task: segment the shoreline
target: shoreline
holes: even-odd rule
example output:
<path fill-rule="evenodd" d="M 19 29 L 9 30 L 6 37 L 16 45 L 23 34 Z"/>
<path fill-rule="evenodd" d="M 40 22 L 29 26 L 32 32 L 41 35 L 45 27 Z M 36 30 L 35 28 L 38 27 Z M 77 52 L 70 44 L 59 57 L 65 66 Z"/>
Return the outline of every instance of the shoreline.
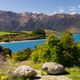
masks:
<path fill-rule="evenodd" d="M 15 43 L 26 42 L 38 41 L 43 40 L 47 40 L 45 39 L 36 39 L 34 40 L 28 40 L 16 41 L 4 42 L 0 42 L 0 44 L 4 44 Z"/>

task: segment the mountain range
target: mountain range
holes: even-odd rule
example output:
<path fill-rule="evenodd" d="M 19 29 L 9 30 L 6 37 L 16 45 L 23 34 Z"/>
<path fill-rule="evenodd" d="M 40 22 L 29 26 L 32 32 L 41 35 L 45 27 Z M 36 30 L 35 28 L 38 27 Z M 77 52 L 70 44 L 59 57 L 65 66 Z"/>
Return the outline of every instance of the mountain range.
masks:
<path fill-rule="evenodd" d="M 67 30 L 74 30 L 79 32 L 80 30 L 80 14 L 72 14 L 74 15 L 70 14 L 66 14 L 64 13 L 60 14 L 48 15 L 41 13 L 30 13 L 26 12 L 22 13 L 17 13 L 9 11 L 0 11 L 0 31 L 25 31 L 30 30 L 30 31 L 38 29 L 46 29 L 53 30 L 61 32 Z"/>

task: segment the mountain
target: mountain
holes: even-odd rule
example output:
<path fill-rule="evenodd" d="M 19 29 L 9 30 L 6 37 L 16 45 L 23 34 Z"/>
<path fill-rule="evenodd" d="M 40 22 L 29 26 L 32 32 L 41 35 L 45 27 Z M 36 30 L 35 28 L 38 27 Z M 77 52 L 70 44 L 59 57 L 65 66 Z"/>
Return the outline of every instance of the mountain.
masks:
<path fill-rule="evenodd" d="M 62 13 L 64 14 L 47 15 L 42 13 L 28 13 L 26 12 L 22 13 L 18 13 L 7 11 L 0 11 L 0 31 L 23 31 L 28 30 L 43 29 L 47 29 L 51 30 L 49 29 L 53 30 L 58 31 L 62 32 L 60 31 L 70 30 L 79 31 L 80 33 L 80 15 L 78 14 L 73 14 L 75 15 L 69 14 Z"/>

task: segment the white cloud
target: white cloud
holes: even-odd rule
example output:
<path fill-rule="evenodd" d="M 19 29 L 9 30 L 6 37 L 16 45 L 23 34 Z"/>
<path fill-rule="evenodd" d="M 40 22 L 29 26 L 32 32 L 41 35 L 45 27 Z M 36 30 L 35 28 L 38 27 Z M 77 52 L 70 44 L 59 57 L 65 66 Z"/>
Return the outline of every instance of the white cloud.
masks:
<path fill-rule="evenodd" d="M 65 11 L 62 9 L 60 9 L 59 12 L 62 13 Z"/>
<path fill-rule="evenodd" d="M 63 7 L 60 7 L 59 9 L 59 13 L 64 13 L 64 11 Z"/>
<path fill-rule="evenodd" d="M 33 11 L 33 13 L 36 13 L 38 11 Z"/>
<path fill-rule="evenodd" d="M 74 7 L 70 7 L 70 11 L 75 11 L 76 9 L 76 7 L 72 6 Z"/>
<path fill-rule="evenodd" d="M 75 12 L 71 12 L 70 15 L 75 15 L 77 13 Z"/>
<path fill-rule="evenodd" d="M 56 11 L 52 14 L 57 14 L 59 12 Z"/>
<path fill-rule="evenodd" d="M 70 14 L 72 15 L 76 14 L 76 7 L 74 6 L 72 7 L 70 7 Z"/>

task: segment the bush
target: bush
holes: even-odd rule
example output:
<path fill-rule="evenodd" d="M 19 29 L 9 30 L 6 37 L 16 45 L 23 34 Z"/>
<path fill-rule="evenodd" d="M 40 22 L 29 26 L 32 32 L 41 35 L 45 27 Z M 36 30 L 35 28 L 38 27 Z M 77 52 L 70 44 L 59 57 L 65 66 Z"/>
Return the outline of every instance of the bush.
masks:
<path fill-rule="evenodd" d="M 32 51 L 32 50 L 28 48 L 26 49 L 25 49 L 21 51 L 19 51 L 13 54 L 13 59 L 16 61 L 23 61 L 29 59 L 31 55 Z"/>
<path fill-rule="evenodd" d="M 35 32 L 34 30 L 32 34 L 35 35 L 43 37 L 45 37 L 46 34 L 44 30 L 42 29 L 36 29 Z"/>
<path fill-rule="evenodd" d="M 7 72 L 5 73 L 1 71 L 0 72 L 0 80 L 12 80 L 12 76 Z"/>
<path fill-rule="evenodd" d="M 12 51 L 8 48 L 3 48 L 1 45 L 0 47 L 0 61 L 5 62 L 3 61 L 7 61 L 7 57 L 10 56 L 12 59 Z"/>
<path fill-rule="evenodd" d="M 9 55 L 12 59 L 12 51 L 8 48 L 4 48 L 3 50 L 4 54 Z"/>
<path fill-rule="evenodd" d="M 80 62 L 80 45 L 79 47 L 80 44 L 77 45 L 74 41 L 73 36 L 70 32 L 65 32 L 67 33 L 62 34 L 60 38 L 56 37 L 58 36 L 53 35 L 49 37 L 47 43 L 41 46 L 36 47 L 36 48 L 32 53 L 32 57 L 31 55 L 33 62 L 43 62 L 52 61 L 60 63 L 64 65 L 65 66 L 71 66 L 78 65 Z"/>
<path fill-rule="evenodd" d="M 31 57 L 34 63 L 39 62 L 43 61 L 42 60 L 42 56 L 41 55 L 43 51 L 43 46 L 39 45 L 41 46 L 36 46 L 36 49 L 32 52 Z"/>
<path fill-rule="evenodd" d="M 9 42 L 9 38 L 5 38 L 4 37 L 3 42 Z"/>

